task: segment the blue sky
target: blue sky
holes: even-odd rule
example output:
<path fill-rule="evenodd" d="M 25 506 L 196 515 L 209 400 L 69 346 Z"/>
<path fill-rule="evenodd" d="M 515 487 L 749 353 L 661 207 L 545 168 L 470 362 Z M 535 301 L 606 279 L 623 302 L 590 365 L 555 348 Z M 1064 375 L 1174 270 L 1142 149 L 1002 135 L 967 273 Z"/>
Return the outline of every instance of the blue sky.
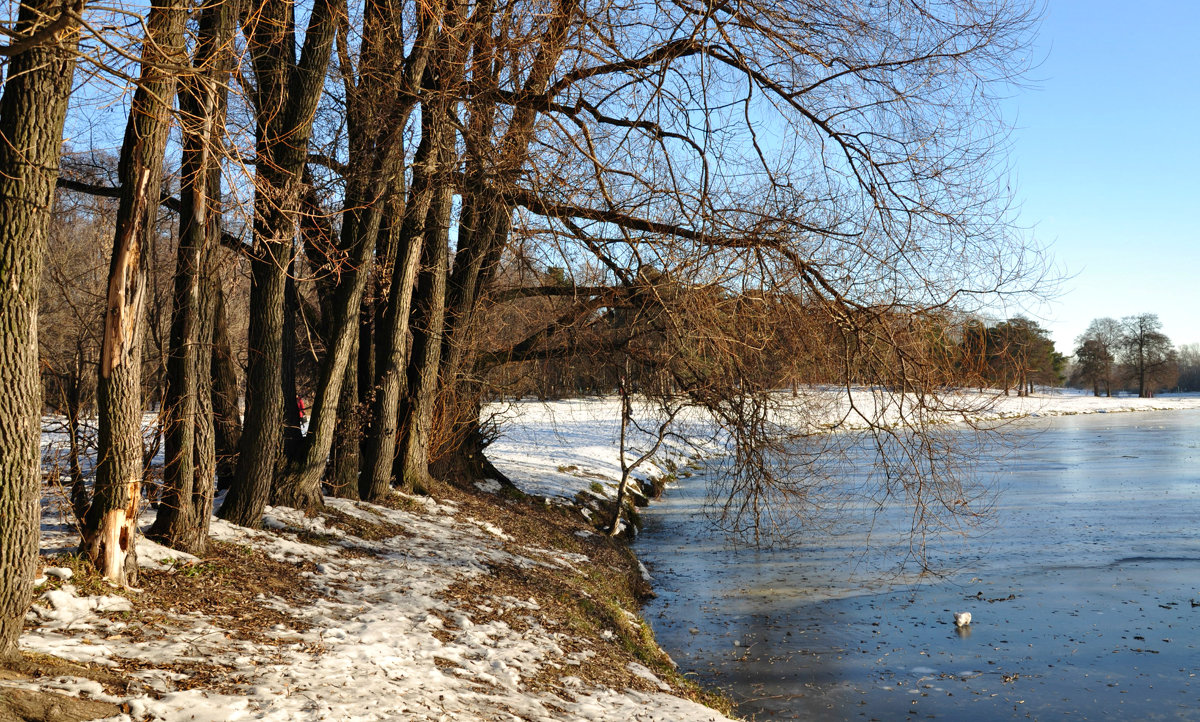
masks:
<path fill-rule="evenodd" d="M 1017 89 L 1006 106 L 1015 126 L 1011 162 L 1021 206 L 1020 223 L 1033 227 L 1036 239 L 1049 246 L 1057 264 L 1070 275 L 1056 301 L 1030 311 L 1050 329 L 1060 351 L 1070 353 L 1077 337 L 1094 317 L 1157 313 L 1175 344 L 1200 342 L 1200 2 L 1185 0 L 1114 1 L 1048 0 L 1037 49 L 1041 64 L 1033 71 L 1034 87 Z"/>

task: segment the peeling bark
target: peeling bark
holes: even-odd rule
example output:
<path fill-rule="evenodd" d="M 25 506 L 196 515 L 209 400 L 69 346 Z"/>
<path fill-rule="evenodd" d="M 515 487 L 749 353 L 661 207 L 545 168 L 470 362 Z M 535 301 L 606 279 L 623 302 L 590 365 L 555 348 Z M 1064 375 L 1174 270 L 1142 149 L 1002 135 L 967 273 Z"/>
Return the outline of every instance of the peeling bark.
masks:
<path fill-rule="evenodd" d="M 183 28 L 186 14 L 182 0 L 155 0 L 146 19 L 147 37 L 143 43 L 141 76 L 132 101 L 118 171 L 121 187 L 114 243 L 109 273 L 108 302 L 97 389 L 99 416 L 99 456 L 93 500 L 85 518 L 81 548 L 109 581 L 127 586 L 136 583 L 136 534 L 143 473 L 141 373 L 141 353 L 147 267 L 143 258 L 159 203 L 163 159 L 171 108 L 164 100 L 173 97 L 177 77 L 165 64 L 177 64 L 183 51 Z"/>

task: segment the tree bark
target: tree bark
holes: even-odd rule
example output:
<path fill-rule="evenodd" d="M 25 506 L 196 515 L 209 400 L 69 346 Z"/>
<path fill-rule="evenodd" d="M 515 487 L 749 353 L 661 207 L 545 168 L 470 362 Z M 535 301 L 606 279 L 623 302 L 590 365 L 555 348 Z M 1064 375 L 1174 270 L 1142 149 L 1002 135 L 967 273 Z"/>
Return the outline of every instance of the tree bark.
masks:
<path fill-rule="evenodd" d="M 16 39 L 33 37 L 48 24 L 65 21 L 61 30 L 42 42 L 37 42 L 11 57 L 0 105 L 0 270 L 6 290 L 0 296 L 0 409 L 0 659 L 14 657 L 30 600 L 39 539 L 39 510 L 41 390 L 38 373 L 37 313 L 43 251 L 50 223 L 63 127 L 75 62 L 79 25 L 67 12 L 80 12 L 82 3 L 70 7 L 50 0 L 29 0 L 20 4 L 15 29 Z"/>
<path fill-rule="evenodd" d="M 447 466 L 482 470 L 490 465 L 482 458 L 477 395 L 459 380 L 472 365 L 474 329 L 483 292 L 492 279 L 510 233 L 512 208 L 500 194 L 515 186 L 527 161 L 538 113 L 531 105 L 514 107 L 508 127 L 499 142 L 492 146 L 496 113 L 494 102 L 483 92 L 484 100 L 473 103 L 468 130 L 468 178 L 463 200 L 463 216 L 454 261 L 445 296 L 440 372 L 441 403 L 458 411 L 441 432 L 452 445 L 448 453 L 463 458 L 446 460 Z M 523 84 L 522 92 L 533 95 L 544 93 L 564 52 L 578 7 L 576 0 L 558 0 L 547 17 L 547 26 Z M 422 432 L 414 428 L 405 443 L 405 466 L 416 464 L 410 473 L 421 476 L 420 464 L 428 465 L 428 448 L 423 454 L 411 446 Z M 480 90 L 496 86 L 495 68 L 473 68 L 473 83 L 480 83 Z M 490 41 L 487 34 L 481 34 L 477 41 L 484 50 Z M 488 147 L 490 154 L 480 154 L 478 149 Z"/>
<path fill-rule="evenodd" d="M 436 168 L 436 154 L 430 150 L 436 142 L 433 122 L 423 122 L 424 130 L 414 163 L 414 179 L 396 247 L 398 256 L 388 262 L 391 269 L 388 298 L 376 337 L 376 352 L 375 365 L 378 376 L 372 397 L 370 433 L 365 440 L 360 492 L 362 499 L 376 502 L 390 491 L 398 432 L 398 416 L 402 389 L 406 383 L 407 343 L 411 307 L 423 243 L 423 231 L 433 193 L 432 176 Z"/>
<path fill-rule="evenodd" d="M 211 403 L 213 407 L 214 427 L 214 439 L 216 450 L 218 489 L 227 489 L 232 485 L 236 469 L 241 432 L 241 413 L 239 407 L 239 389 L 237 371 L 233 358 L 227 322 L 224 294 L 218 283 L 214 293 L 213 340 L 211 359 Z"/>
<path fill-rule="evenodd" d="M 82 524 L 86 514 L 89 502 L 85 476 L 83 471 L 81 458 L 83 453 L 80 437 L 81 431 L 81 418 L 83 411 L 83 395 L 84 353 L 82 338 L 77 341 L 67 400 L 67 420 L 69 439 L 69 472 L 71 480 L 71 504 L 77 523 Z"/>
<path fill-rule="evenodd" d="M 404 490 L 411 492 L 426 492 L 431 489 L 433 480 L 429 473 L 430 447 L 432 443 L 443 335 L 448 262 L 448 235 L 452 197 L 452 187 L 444 183 L 439 186 L 427 217 L 422 255 L 425 259 L 418 283 L 418 295 L 410 325 L 413 336 L 412 353 L 408 368 L 408 394 L 402 404 L 400 472 L 395 475 Z M 446 143 L 439 152 L 445 168 L 452 159 L 453 147 Z"/>
<path fill-rule="evenodd" d="M 205 554 L 216 467 L 211 374 L 213 315 L 216 303 L 212 269 L 212 258 L 221 232 L 219 206 L 221 182 L 219 161 L 215 156 L 223 140 L 225 98 L 222 88 L 226 86 L 232 59 L 225 49 L 231 47 L 237 10 L 226 0 L 209 0 L 201 11 L 198 47 L 192 64 L 197 73 L 182 80 L 179 96 L 183 145 L 180 204 L 180 227 L 166 376 L 163 497 L 150 535 L 161 543 L 197 555 Z"/>
<path fill-rule="evenodd" d="M 402 132 L 415 105 L 415 89 L 419 86 L 432 45 L 435 25 L 425 18 L 408 58 L 404 58 L 396 31 L 400 28 L 399 8 L 371 1 L 364 11 L 364 39 L 358 85 L 348 84 L 349 164 L 339 248 L 349 267 L 341 269 L 329 303 L 328 344 L 314 403 L 309 433 L 285 476 L 281 480 L 275 496 L 277 503 L 306 509 L 320 503 L 319 483 L 332 445 L 341 388 L 361 329 L 358 316 L 388 197 L 403 171 Z"/>
<path fill-rule="evenodd" d="M 254 235 L 255 247 L 250 255 L 251 267 L 250 319 L 248 338 L 249 361 L 246 383 L 246 408 L 235 480 L 219 513 L 221 517 L 238 524 L 255 528 L 261 525 L 263 509 L 270 498 L 279 457 L 285 405 L 295 401 L 283 398 L 282 382 L 286 275 L 292 259 L 302 171 L 306 161 L 315 111 L 322 89 L 336 27 L 334 0 L 317 0 L 312 9 L 299 62 L 294 60 L 295 46 L 293 6 L 291 0 L 264 0 L 247 19 L 245 33 L 256 79 L 256 171 Z"/>
<path fill-rule="evenodd" d="M 136 540 L 143 471 L 141 361 L 146 285 L 146 254 L 159 204 L 163 159 L 171 110 L 168 99 L 174 96 L 176 73 L 164 67 L 165 63 L 179 64 L 183 46 L 183 28 L 186 15 L 182 0 L 155 0 L 146 19 L 147 35 L 143 43 L 141 75 L 131 106 L 118 169 L 121 188 L 109 278 L 105 325 L 97 390 L 99 417 L 98 463 L 94 494 L 83 528 L 82 549 L 107 579 L 120 585 L 137 583 Z"/>
<path fill-rule="evenodd" d="M 346 369 L 337 409 L 338 429 L 331 453 L 331 469 L 329 485 L 334 496 L 341 498 L 359 499 L 360 446 L 362 430 L 360 421 L 361 411 L 359 399 L 358 373 L 357 369 L 359 360 L 358 347 L 362 337 L 357 333 Z"/>

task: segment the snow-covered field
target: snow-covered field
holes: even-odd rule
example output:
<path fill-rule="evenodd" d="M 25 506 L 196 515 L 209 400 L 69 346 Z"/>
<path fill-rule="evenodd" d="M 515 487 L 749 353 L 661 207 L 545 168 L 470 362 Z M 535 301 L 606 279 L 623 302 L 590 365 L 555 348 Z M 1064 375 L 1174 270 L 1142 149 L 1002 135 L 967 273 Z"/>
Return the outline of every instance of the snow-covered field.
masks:
<path fill-rule="evenodd" d="M 276 559 L 311 563 L 302 575 L 321 595 L 315 603 L 295 607 L 264 592 L 261 601 L 304 622 L 296 630 L 285 625 L 262 631 L 275 639 L 271 645 L 230 637 L 224 620 L 161 609 L 153 634 L 135 618 L 119 612 L 137 607 L 137 594 L 82 596 L 63 570 L 47 568 L 22 644 L 24 649 L 102 665 L 118 658 L 142 660 L 149 668 L 136 672 L 141 691 L 128 697 L 111 698 L 97 681 L 61 677 L 20 683 L 125 704 L 126 713 L 113 719 L 222 720 L 723 720 L 721 714 L 669 693 L 645 666 L 626 663 L 639 688 L 611 688 L 585 682 L 571 673 L 583 661 L 606 652 L 592 640 L 575 638 L 535 600 L 504 596 L 503 592 L 457 600 L 444 593 L 458 583 L 486 580 L 495 566 L 574 568 L 591 562 L 585 555 L 512 544 L 503 524 L 477 520 L 454 503 L 413 498 L 407 511 L 330 499 L 329 506 L 366 523 L 383 523 L 395 534 L 371 542 L 284 508 L 269 509 L 267 527 L 304 530 L 337 543 L 304 543 L 302 535 L 252 531 L 213 520 L 213 538 L 263 550 Z M 506 421 L 503 433 L 488 450 L 493 462 L 531 495 L 566 497 L 619 478 L 618 403 L 614 398 L 543 403 L 523 402 L 495 408 Z M 1146 410 L 1200 408 L 1200 398 L 1100 399 L 1080 395 L 1056 394 L 1025 398 L 999 397 L 979 418 Z M 655 464 L 639 468 L 638 477 L 661 473 L 666 460 L 721 452 L 701 417 L 684 418 L 681 437 L 670 439 Z M 235 688 L 185 689 L 169 666 L 188 660 L 231 670 Z M 43 551 L 57 554 L 75 547 L 77 537 L 54 499 L 46 500 Z M 142 540 L 139 546 L 142 565 L 183 570 L 193 559 Z M 828 402 L 826 424 L 847 419 L 844 407 Z M 529 679 L 548 673 L 553 682 L 530 686 Z M 500 611 L 521 620 L 517 628 L 495 615 Z"/>

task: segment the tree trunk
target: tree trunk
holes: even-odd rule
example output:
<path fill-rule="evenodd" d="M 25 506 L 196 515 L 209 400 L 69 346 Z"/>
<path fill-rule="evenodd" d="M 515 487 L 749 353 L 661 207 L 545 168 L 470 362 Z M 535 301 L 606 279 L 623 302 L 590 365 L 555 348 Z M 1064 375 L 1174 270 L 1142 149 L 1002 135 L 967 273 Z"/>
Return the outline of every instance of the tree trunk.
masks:
<path fill-rule="evenodd" d="M 270 498 L 278 461 L 285 404 L 295 400 L 283 398 L 282 384 L 286 272 L 292 260 L 302 170 L 306 161 L 315 110 L 322 91 L 336 25 L 334 0 L 317 0 L 312 8 L 299 63 L 295 61 L 295 27 L 291 0 L 264 0 L 246 20 L 245 34 L 256 80 L 256 152 L 254 250 L 251 255 L 250 320 L 248 338 L 249 361 L 246 383 L 246 408 L 235 480 L 219 513 L 221 517 L 243 526 L 260 527 L 263 509 Z"/>
<path fill-rule="evenodd" d="M 225 88 L 231 60 L 223 50 L 232 42 L 236 10 L 225 0 L 209 0 L 201 11 L 200 37 L 193 64 L 197 74 L 183 79 L 179 94 L 183 143 L 179 241 L 174 290 L 165 395 L 165 461 L 162 502 L 150 535 L 163 544 L 200 556 L 206 551 L 216 463 L 215 458 L 211 368 L 216 286 L 212 276 L 212 257 L 221 231 L 219 206 L 221 182 L 219 161 L 213 157 L 222 140 L 224 126 Z"/>
<path fill-rule="evenodd" d="M 214 419 L 214 437 L 217 466 L 218 489 L 227 489 L 232 485 L 236 468 L 241 432 L 241 414 L 239 408 L 239 387 L 236 367 L 233 358 L 227 323 L 224 294 L 218 283 L 214 293 L 213 338 L 211 361 L 211 401 Z"/>
<path fill-rule="evenodd" d="M 407 340 L 414 288 L 419 267 L 425 222 L 433 195 L 432 177 L 436 170 L 436 153 L 432 152 L 436 139 L 435 122 L 423 122 L 424 130 L 414 163 L 414 179 L 400 231 L 396 257 L 387 261 L 391 270 L 387 303 L 380 321 L 376 341 L 375 367 L 378 375 L 372 397 L 370 432 L 364 443 L 363 472 L 360 481 L 360 496 L 366 500 L 375 501 L 385 496 L 390 490 L 398 431 L 398 416 L 402 389 L 407 381 L 405 374 L 408 359 Z"/>
<path fill-rule="evenodd" d="M 303 441 L 301 403 L 303 403 L 297 380 L 297 372 L 299 357 L 299 340 L 296 320 L 301 308 L 296 273 L 296 264 L 294 259 L 286 275 L 282 338 L 281 391 L 283 402 L 283 430 L 282 453 L 277 465 L 277 471 L 272 491 L 273 499 L 279 480 L 279 473 L 285 469 L 289 458 L 297 454 Z"/>
<path fill-rule="evenodd" d="M 312 421 L 305 445 L 281 483 L 279 502 L 304 509 L 320 503 L 319 482 L 332 444 L 340 392 L 361 328 L 359 321 L 363 295 L 386 207 L 390 206 L 390 194 L 402 186 L 396 181 L 404 174 L 402 132 L 415 105 L 414 96 L 425 74 L 424 69 L 433 44 L 437 24 L 422 16 L 416 41 L 407 59 L 403 56 L 401 39 L 396 34 L 400 26 L 399 7 L 380 2 L 369 2 L 364 10 L 364 36 L 358 85 L 347 83 L 350 170 L 346 188 L 339 248 L 350 266 L 340 272 L 330 305 L 329 339 L 313 409 Z"/>
<path fill-rule="evenodd" d="M 65 24 L 57 33 L 11 57 L 0 105 L 0 267 L 6 289 L 0 296 L 0 447 L 0 660 L 15 655 L 31 595 L 39 538 L 39 489 L 41 389 L 38 372 L 37 314 L 43 250 L 50 223 L 63 128 L 75 62 L 78 24 L 65 13 L 82 10 L 56 2 L 31 0 L 20 4 L 13 42 L 38 32 L 47 23 L 63 20 Z"/>
<path fill-rule="evenodd" d="M 83 448 L 80 442 L 81 426 L 80 421 L 83 411 L 82 397 L 84 366 L 84 352 L 82 339 L 77 341 L 67 400 L 67 420 L 69 439 L 69 472 L 71 480 L 71 504 L 77 523 L 82 524 L 86 514 L 89 502 L 85 476 L 82 467 Z"/>
<path fill-rule="evenodd" d="M 264 242 L 261 251 L 265 256 L 251 261 L 251 301 L 248 332 L 249 360 L 246 375 L 245 412 L 234 479 L 218 515 L 234 523 L 255 528 L 261 525 L 262 513 L 269 499 L 281 442 L 284 413 L 282 393 L 283 342 L 285 277 L 279 273 L 270 259 L 281 250 L 283 244 Z"/>
<path fill-rule="evenodd" d="M 336 286 L 341 277 L 343 260 L 337 241 L 332 215 L 322 208 L 307 167 L 304 174 L 305 194 L 301 219 L 301 232 L 310 273 L 314 274 L 321 320 L 319 325 L 322 347 L 328 350 L 334 346 L 337 332 L 333 307 Z M 334 496 L 358 499 L 359 452 L 361 431 L 358 422 L 357 346 L 361 339 L 361 321 L 338 399 L 337 416 L 339 434 L 335 435 L 327 469 L 332 471 L 328 480 Z M 368 305 L 364 299 L 360 315 Z"/>
<path fill-rule="evenodd" d="M 395 476 L 406 491 L 426 492 L 432 488 L 432 479 L 429 472 L 430 446 L 433 440 L 433 427 L 437 396 L 445 313 L 446 286 L 448 271 L 448 235 L 453 189 L 447 184 L 440 184 L 430 208 L 425 227 L 422 271 L 418 280 L 418 293 L 410 325 L 413 336 L 412 354 L 408 367 L 408 394 L 402 406 L 400 470 Z M 454 148 L 440 150 L 445 168 Z"/>
<path fill-rule="evenodd" d="M 331 454 L 332 468 L 329 485 L 334 496 L 341 498 L 359 499 L 360 446 L 362 430 L 357 368 L 359 362 L 358 345 L 361 341 L 361 334 L 356 334 L 354 346 L 346 369 L 337 409 L 338 429 Z"/>
<path fill-rule="evenodd" d="M 333 440 L 341 388 L 359 332 L 358 315 L 378 228 L 378 209 L 370 205 L 356 207 L 343 220 L 343 234 L 352 240 L 354 247 L 349 261 L 351 267 L 343 271 L 330 304 L 333 316 L 330 343 L 320 369 L 320 376 L 311 412 L 309 432 L 289 457 L 287 472 L 280 478 L 272 495 L 274 503 L 301 509 L 309 509 L 321 503 L 319 485 Z M 378 205 L 379 199 L 376 195 L 368 204 Z"/>
<path fill-rule="evenodd" d="M 143 44 L 141 76 L 132 101 L 118 171 L 121 188 L 109 278 L 105 324 L 97 390 L 99 417 L 98 465 L 92 502 L 84 523 L 82 549 L 107 579 L 121 585 L 137 583 L 136 540 L 143 470 L 141 360 L 146 284 L 146 252 L 158 210 L 163 160 L 171 109 L 167 100 L 174 96 L 176 74 L 162 66 L 180 63 L 186 14 L 182 0 L 155 0 L 146 19 L 147 36 Z"/>
<path fill-rule="evenodd" d="M 499 142 L 492 147 L 496 106 L 489 99 L 472 105 L 468 131 L 468 189 L 464 192 L 463 217 L 446 300 L 440 371 L 443 403 L 455 408 L 468 408 L 470 413 L 458 413 L 449 430 L 441 430 L 456 445 L 451 453 L 465 457 L 458 464 L 480 469 L 491 466 L 481 456 L 482 437 L 478 424 L 478 400 L 461 385 L 460 378 L 473 363 L 472 337 L 482 292 L 489 284 L 509 236 L 512 210 L 496 193 L 517 181 L 527 160 L 537 114 L 532 106 L 514 108 L 508 128 Z M 523 91 L 533 94 L 544 92 L 566 47 L 576 7 L 572 0 L 565 0 L 553 6 L 536 55 L 525 76 Z M 496 86 L 495 68 L 484 65 L 472 68 L 473 82 L 479 82 L 482 89 Z M 405 452 L 405 466 L 428 461 L 428 449 L 419 453 L 408 444 L 417 438 L 409 429 Z M 489 33 L 479 34 L 477 57 L 488 57 Z M 497 156 L 493 159 L 479 156 L 478 150 L 488 146 Z M 481 18 L 491 10 L 482 8 Z"/>

